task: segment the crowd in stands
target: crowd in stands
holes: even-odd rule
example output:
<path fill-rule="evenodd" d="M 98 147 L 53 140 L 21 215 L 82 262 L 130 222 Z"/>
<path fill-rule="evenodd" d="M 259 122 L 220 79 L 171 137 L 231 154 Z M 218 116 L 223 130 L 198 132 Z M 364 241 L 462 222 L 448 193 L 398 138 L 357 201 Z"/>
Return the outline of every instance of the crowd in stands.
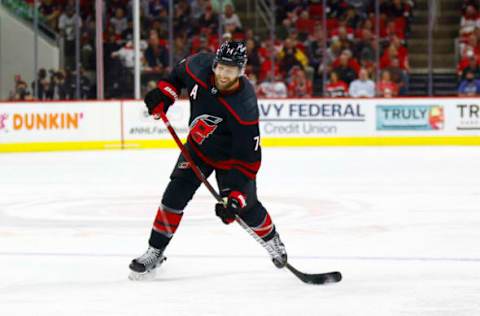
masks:
<path fill-rule="evenodd" d="M 48 74 L 46 69 L 41 68 L 38 72 L 36 80 L 33 81 L 30 86 L 25 82 L 20 75 L 16 75 L 14 89 L 10 94 L 10 100 L 33 100 L 36 93 L 38 100 L 62 100 L 85 99 L 95 99 L 95 92 L 92 88 L 91 80 L 87 77 L 82 68 L 80 74 L 79 97 L 77 97 L 77 85 L 75 73 L 68 71 L 61 70 L 57 71 L 49 69 Z"/>
<path fill-rule="evenodd" d="M 459 37 L 459 62 L 457 66 L 457 73 L 459 80 L 458 94 L 461 96 L 476 96 L 480 95 L 480 0 L 464 0 L 462 8 L 462 16 L 460 24 Z"/>
<path fill-rule="evenodd" d="M 233 0 L 224 0 L 222 8 L 219 0 L 184 0 L 174 1 L 174 43 L 168 43 L 168 0 L 141 0 L 141 39 L 142 86 L 144 92 L 169 71 L 170 58 L 174 64 L 193 52 L 214 52 L 222 41 L 232 39 L 246 41 L 248 53 L 247 77 L 256 85 L 260 97 L 309 97 L 318 96 L 343 97 L 347 96 L 360 97 L 384 96 L 389 97 L 408 94 L 409 68 L 407 42 L 410 21 L 414 4 L 414 0 L 380 0 L 379 38 L 376 38 L 375 0 L 327 0 L 326 18 L 323 22 L 324 10 L 321 0 L 276 0 L 276 37 L 274 41 L 269 38 L 261 38 L 248 27 L 237 12 Z M 75 0 L 41 0 L 40 11 L 52 29 L 56 30 L 63 38 L 65 55 L 63 69 L 50 71 L 50 77 L 43 68 L 36 81 L 29 86 L 32 90 L 36 83 L 42 87 L 38 98 L 76 98 L 75 68 L 75 23 L 78 18 L 81 26 L 81 38 L 82 98 L 94 98 L 96 93 L 95 80 L 95 24 L 94 1 L 80 0 L 80 17 L 76 16 L 74 8 Z M 132 7 L 132 0 L 105 0 L 104 40 L 105 98 L 131 98 L 133 94 L 133 69 L 134 65 Z M 219 37 L 219 22 L 224 26 Z"/>
<path fill-rule="evenodd" d="M 313 91 L 302 95 L 341 97 L 348 96 L 361 97 L 406 95 L 408 91 L 408 75 L 410 70 L 406 45 L 414 2 L 401 0 L 380 1 L 379 38 L 376 37 L 375 1 L 365 0 L 338 0 L 328 2 L 325 23 L 322 19 L 324 15 L 322 1 L 310 1 L 306 4 L 302 1 L 281 1 L 277 16 L 280 27 L 278 42 L 278 71 L 281 77 L 288 82 L 295 77 L 295 72 L 305 72 L 308 79 L 312 81 Z M 293 91 L 288 96 L 296 97 L 300 96 Z M 381 72 L 377 81 L 377 65 Z M 379 64 L 376 63 L 377 52 L 380 57 Z"/>

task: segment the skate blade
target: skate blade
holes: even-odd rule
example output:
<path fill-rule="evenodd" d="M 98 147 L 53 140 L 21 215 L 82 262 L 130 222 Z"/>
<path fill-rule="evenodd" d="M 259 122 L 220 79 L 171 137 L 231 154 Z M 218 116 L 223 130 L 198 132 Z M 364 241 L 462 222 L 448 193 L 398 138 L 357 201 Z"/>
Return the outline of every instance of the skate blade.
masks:
<path fill-rule="evenodd" d="M 156 273 L 156 269 L 155 269 L 142 273 L 131 271 L 128 277 L 130 281 L 151 281 L 155 279 Z"/>

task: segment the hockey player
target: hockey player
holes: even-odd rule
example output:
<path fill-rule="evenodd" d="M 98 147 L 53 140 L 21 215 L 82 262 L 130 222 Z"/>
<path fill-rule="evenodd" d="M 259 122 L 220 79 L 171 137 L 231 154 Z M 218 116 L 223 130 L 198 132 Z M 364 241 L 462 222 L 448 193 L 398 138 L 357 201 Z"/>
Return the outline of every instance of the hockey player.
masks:
<path fill-rule="evenodd" d="M 254 88 L 243 75 L 247 60 L 246 45 L 242 42 L 229 41 L 222 44 L 215 54 L 199 53 L 181 61 L 171 72 L 165 80 L 159 81 L 156 88 L 148 92 L 144 100 L 150 115 L 165 113 L 178 97 L 182 89 L 186 89 L 190 100 L 189 134 L 185 146 L 206 178 L 214 171 L 221 196 L 225 198 L 226 204 L 216 203 L 215 212 L 225 225 L 232 223 L 237 215 L 261 238 L 273 249 L 272 260 L 276 267 L 281 268 L 287 264 L 287 253 L 269 214 L 257 198 L 256 185 L 256 175 L 261 165 L 261 153 L 259 129 L 259 112 Z M 134 276 L 144 275 L 155 269 L 165 260 L 164 252 L 180 223 L 184 210 L 201 183 L 181 153 L 165 191 L 154 221 L 150 236 L 148 249 L 145 253 L 131 262 L 130 267 Z"/>

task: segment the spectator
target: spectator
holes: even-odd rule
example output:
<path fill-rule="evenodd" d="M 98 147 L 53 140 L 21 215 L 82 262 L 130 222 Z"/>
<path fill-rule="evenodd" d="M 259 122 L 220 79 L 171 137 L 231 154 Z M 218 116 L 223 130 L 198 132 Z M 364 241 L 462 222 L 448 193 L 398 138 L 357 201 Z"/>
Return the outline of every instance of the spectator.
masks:
<path fill-rule="evenodd" d="M 59 27 L 60 33 L 64 41 L 64 54 L 65 64 L 66 68 L 73 69 L 75 68 L 75 21 L 77 20 L 80 28 L 82 22 L 81 18 L 75 15 L 74 7 L 70 6 L 67 6 L 65 12 L 60 16 L 59 23 Z"/>
<path fill-rule="evenodd" d="M 320 74 L 322 71 L 322 66 L 324 55 L 324 46 L 325 44 L 323 38 L 323 30 L 321 26 L 316 26 L 315 31 L 308 41 L 307 46 L 307 50 L 308 58 L 310 62 L 310 66 L 312 66 L 316 74 Z"/>
<path fill-rule="evenodd" d="M 313 33 L 314 31 L 315 26 L 315 22 L 314 20 L 310 18 L 309 13 L 307 10 L 303 10 L 305 11 L 302 11 L 299 17 L 296 22 L 296 29 L 299 33 L 299 37 L 303 40 L 307 39 L 308 35 Z"/>
<path fill-rule="evenodd" d="M 391 45 L 392 45 L 396 48 L 397 52 L 397 56 L 399 60 L 400 67 L 408 73 L 410 72 L 410 69 L 408 56 L 408 52 L 407 48 L 403 45 L 401 40 L 398 36 L 393 36 L 391 39 Z"/>
<path fill-rule="evenodd" d="M 145 68 L 146 70 L 150 70 L 158 73 L 162 73 L 168 65 L 169 59 L 169 52 L 165 46 L 161 46 L 159 40 L 158 35 L 152 33 L 149 40 L 149 44 L 147 48 L 144 53 L 144 56 L 147 64 Z"/>
<path fill-rule="evenodd" d="M 398 95 L 398 86 L 391 79 L 391 75 L 389 71 L 388 70 L 384 70 L 381 75 L 381 80 L 377 85 L 377 94 L 378 96 L 387 98 L 394 97 Z"/>
<path fill-rule="evenodd" d="M 259 43 L 258 36 L 255 35 L 253 29 L 251 28 L 247 28 L 244 30 L 245 40 L 246 41 L 250 39 L 251 39 L 255 41 L 258 47 Z"/>
<path fill-rule="evenodd" d="M 110 23 L 113 27 L 115 32 L 115 34 L 120 35 L 127 29 L 128 29 L 128 20 L 122 8 L 117 8 L 115 12 L 115 16 L 110 19 Z"/>
<path fill-rule="evenodd" d="M 408 18 L 410 15 L 410 7 L 402 0 L 394 0 L 390 2 L 389 11 L 389 16 L 399 18 L 399 17 Z"/>
<path fill-rule="evenodd" d="M 152 30 L 156 31 L 160 38 L 164 38 L 168 36 L 168 19 L 169 21 L 168 13 L 166 9 L 162 9 L 159 14 L 152 22 L 149 28 L 151 32 Z"/>
<path fill-rule="evenodd" d="M 46 21 L 47 25 L 53 29 L 54 30 L 56 30 L 58 26 L 58 20 L 61 13 L 61 9 L 59 5 L 52 0 L 42 0 L 41 5 L 40 3 L 39 10 L 40 14 L 42 14 Z"/>
<path fill-rule="evenodd" d="M 91 84 L 90 80 L 85 74 L 84 70 L 81 67 L 80 72 L 80 98 L 78 99 L 83 99 L 83 100 L 92 98 L 91 91 Z M 70 99 L 77 99 L 76 86 L 77 88 L 76 74 L 75 72 L 72 72 L 70 76 L 69 75 L 66 83 Z"/>
<path fill-rule="evenodd" d="M 354 46 L 353 52 L 355 57 L 359 60 L 365 60 L 374 61 L 376 57 L 376 53 L 374 41 L 374 37 L 371 31 L 367 28 L 363 28 L 361 32 L 361 37 Z"/>
<path fill-rule="evenodd" d="M 375 84 L 368 76 L 368 71 L 363 68 L 359 71 L 359 79 L 354 80 L 350 85 L 349 90 L 349 95 L 353 97 L 359 98 L 364 97 L 375 97 Z"/>
<path fill-rule="evenodd" d="M 471 71 L 474 75 L 475 79 L 480 79 L 480 68 L 476 57 L 472 54 L 469 54 L 473 57 L 468 58 L 468 63 L 461 73 L 460 79 L 463 80 L 467 79 L 466 78 L 466 74 Z"/>
<path fill-rule="evenodd" d="M 173 63 L 176 64 L 189 55 L 188 45 L 187 44 L 187 40 L 185 36 L 179 36 L 175 38 L 175 47 L 174 51 L 175 55 L 174 58 Z"/>
<path fill-rule="evenodd" d="M 159 16 L 161 11 L 166 9 L 164 5 L 163 3 L 162 5 L 162 0 L 151 0 L 149 1 L 142 1 L 141 3 L 146 5 L 144 12 L 145 17 L 149 19 L 154 19 Z"/>
<path fill-rule="evenodd" d="M 353 49 L 353 43 L 354 38 L 353 29 L 346 26 L 346 22 L 342 20 L 342 24 L 331 34 L 331 40 L 334 41 L 339 41 L 343 50 L 348 49 Z"/>
<path fill-rule="evenodd" d="M 247 53 L 247 58 L 248 62 L 246 68 L 246 73 L 249 74 L 253 73 L 257 76 L 258 76 L 260 69 L 260 63 L 261 65 L 258 49 L 254 40 L 250 39 L 246 41 Z"/>
<path fill-rule="evenodd" d="M 207 5 L 204 12 L 198 21 L 198 25 L 199 29 L 205 28 L 209 28 L 215 31 L 217 31 L 218 27 L 218 17 L 213 10 L 211 5 Z"/>
<path fill-rule="evenodd" d="M 126 44 L 117 51 L 112 53 L 112 58 L 118 58 L 122 63 L 124 67 L 129 69 L 133 69 L 134 65 L 134 56 L 133 43 L 129 40 Z"/>
<path fill-rule="evenodd" d="M 330 72 L 333 68 L 333 64 L 338 58 L 341 54 L 342 53 L 341 44 L 339 41 L 332 41 L 330 47 L 328 47 L 326 53 L 325 52 L 326 65 L 328 68 Z"/>
<path fill-rule="evenodd" d="M 407 95 L 408 91 L 408 87 L 409 81 L 406 71 L 400 68 L 400 63 L 398 58 L 393 58 L 391 61 L 390 66 L 385 69 L 390 72 L 391 76 L 391 80 L 396 84 L 397 84 L 398 90 L 398 94 L 402 96 Z"/>
<path fill-rule="evenodd" d="M 278 38 L 282 40 L 285 40 L 293 30 L 294 28 L 290 19 L 286 18 L 282 20 L 282 25 L 278 28 L 277 33 Z"/>
<path fill-rule="evenodd" d="M 105 39 L 103 47 L 104 52 L 105 86 L 105 95 L 108 99 L 119 94 L 115 91 L 117 91 L 119 87 L 120 75 L 121 77 L 120 71 L 122 68 L 121 61 L 117 58 L 113 57 L 113 53 L 119 50 L 121 47 L 120 41 L 116 34 L 114 33 L 113 28 L 108 28 L 105 34 Z"/>
<path fill-rule="evenodd" d="M 118 81 L 116 82 L 118 91 L 117 92 L 121 95 L 116 95 L 116 97 L 131 97 L 133 89 L 133 77 L 134 57 L 134 53 L 132 41 L 128 41 L 124 47 L 122 47 L 117 51 L 112 53 L 112 58 L 119 59 L 121 67 L 117 71 Z M 144 57 L 140 56 L 140 60 Z"/>
<path fill-rule="evenodd" d="M 287 38 L 284 42 L 284 46 L 280 52 L 278 57 L 280 61 L 280 69 L 283 73 L 287 74 L 293 66 L 297 66 L 304 67 L 308 66 L 308 59 L 306 55 L 300 50 L 295 47 L 291 39 Z"/>
<path fill-rule="evenodd" d="M 465 75 L 465 79 L 461 81 L 458 91 L 458 95 L 462 97 L 467 97 L 476 96 L 480 95 L 480 80 L 476 79 L 475 80 L 475 75 L 473 71 L 467 71 Z"/>
<path fill-rule="evenodd" d="M 260 65 L 260 69 L 258 78 L 260 82 L 264 81 L 271 72 L 273 71 L 276 75 L 281 73 L 280 66 L 280 62 L 274 62 L 272 66 L 272 55 L 275 55 L 276 50 L 274 45 L 273 45 L 272 41 L 268 40 L 263 42 L 259 48 Z"/>
<path fill-rule="evenodd" d="M 190 7 L 187 1 L 185 0 L 181 0 L 183 1 L 178 1 L 174 8 L 174 20 L 173 25 L 175 32 L 183 33 L 188 32 L 191 28 L 190 11 Z"/>
<path fill-rule="evenodd" d="M 80 61 L 81 65 L 85 68 L 85 70 L 93 72 L 95 70 L 96 66 L 95 61 L 96 61 L 96 57 L 94 44 L 92 38 L 89 37 L 88 33 L 83 33 L 82 35 L 81 33 L 80 44 Z"/>
<path fill-rule="evenodd" d="M 479 65 L 479 57 L 475 55 L 475 54 L 472 50 L 468 50 L 470 51 L 467 51 L 466 56 L 461 59 L 457 67 L 457 75 L 461 78 L 463 79 L 463 73 L 464 69 L 470 66 L 470 67 L 475 68 Z"/>
<path fill-rule="evenodd" d="M 473 33 L 469 35 L 464 43 L 460 43 L 460 56 L 463 57 L 467 56 L 467 55 L 471 50 L 476 56 L 480 56 L 480 47 L 478 39 L 477 34 Z"/>
<path fill-rule="evenodd" d="M 120 34 L 121 39 L 126 42 L 127 41 L 132 41 L 134 40 L 133 37 L 134 32 L 133 27 L 133 20 L 129 20 L 127 24 L 127 28 Z"/>
<path fill-rule="evenodd" d="M 245 40 L 245 36 L 243 32 L 240 30 L 236 28 L 234 24 L 225 24 L 224 27 L 224 34 L 228 33 L 232 36 L 230 38 L 233 40 L 239 41 L 243 41 Z"/>
<path fill-rule="evenodd" d="M 292 68 L 291 80 L 288 86 L 288 96 L 292 98 L 307 98 L 312 97 L 313 92 L 313 88 L 312 81 L 307 79 L 304 69 L 303 71 L 300 67 Z"/>
<path fill-rule="evenodd" d="M 36 98 L 39 100 L 45 100 L 47 97 L 47 93 L 49 85 L 49 83 L 47 77 L 47 71 L 43 68 L 41 68 L 38 72 L 36 80 L 32 82 L 32 91 L 35 95 L 35 90 L 37 85 L 38 85 L 38 89 L 36 92 L 37 93 Z"/>
<path fill-rule="evenodd" d="M 110 16 L 114 16 L 118 8 L 122 8 L 122 9 L 125 13 L 127 9 L 127 5 L 128 1 L 122 0 L 106 0 L 105 2 L 105 6 L 107 11 L 107 15 Z M 67 0 L 73 2 L 77 0 Z"/>
<path fill-rule="evenodd" d="M 226 4 L 224 7 L 224 13 L 221 17 L 223 22 L 223 25 L 233 25 L 237 31 L 243 28 L 240 20 L 238 16 L 234 11 L 233 5 L 231 4 Z"/>
<path fill-rule="evenodd" d="M 10 93 L 10 100 L 19 100 L 17 101 L 24 100 L 31 100 L 33 99 L 31 94 L 29 90 L 28 91 L 28 86 L 26 82 L 22 80 L 20 75 L 16 75 L 15 78 L 15 87 L 14 91 Z"/>
<path fill-rule="evenodd" d="M 334 71 L 333 70 L 330 74 L 330 80 L 326 87 L 326 93 L 325 93 L 327 97 L 347 97 L 348 95 L 348 86 L 345 82 L 340 80 L 338 74 Z"/>
<path fill-rule="evenodd" d="M 367 60 L 363 59 L 365 60 L 360 60 L 360 67 L 366 69 L 370 78 L 373 80 L 376 78 L 376 67 L 374 62 Z"/>
<path fill-rule="evenodd" d="M 225 7 L 228 5 L 232 6 L 233 9 L 233 1 L 231 0 L 209 0 L 210 4 L 212 7 L 214 12 L 219 13 L 223 11 L 224 11 Z M 223 8 L 220 6 L 223 5 Z"/>
<path fill-rule="evenodd" d="M 281 77 L 274 78 L 270 75 L 268 75 L 268 78 L 260 84 L 257 90 L 258 97 L 275 98 L 287 98 L 287 87 Z"/>
<path fill-rule="evenodd" d="M 399 37 L 402 41 L 405 39 L 405 24 L 404 22 L 400 22 L 400 20 L 391 19 L 386 22 L 386 27 L 383 31 L 381 35 L 382 39 L 388 40 L 392 40 L 390 39 L 395 36 Z"/>
<path fill-rule="evenodd" d="M 480 19 L 477 10 L 473 5 L 470 5 L 466 7 L 465 14 L 462 16 L 460 24 L 460 34 L 466 36 L 464 35 L 468 36 L 469 34 L 474 32 L 475 28 L 476 28 L 480 27 Z"/>
<path fill-rule="evenodd" d="M 194 19 L 192 20 L 197 20 L 200 18 L 204 11 L 207 5 L 208 0 L 193 0 L 190 2 L 191 16 Z"/>
<path fill-rule="evenodd" d="M 314 95 L 318 95 L 322 93 L 323 82 L 324 60 L 325 57 L 324 52 L 324 47 L 325 43 L 323 39 L 323 30 L 320 26 L 316 26 L 314 34 L 310 38 L 307 44 L 307 48 L 308 56 L 310 63 L 311 68 L 312 66 L 313 75 Z"/>
<path fill-rule="evenodd" d="M 289 38 L 293 45 L 293 46 L 300 50 L 301 52 L 305 52 L 306 48 L 304 42 L 304 41 L 299 38 L 299 32 L 295 29 L 294 28 L 290 34 L 289 33 L 288 40 Z"/>
<path fill-rule="evenodd" d="M 361 18 L 365 19 L 367 16 L 368 9 L 371 2 L 371 0 L 347 0 L 348 5 L 350 6 L 358 13 Z"/>
<path fill-rule="evenodd" d="M 338 60 L 338 62 L 334 63 L 334 70 L 338 75 L 340 80 L 346 82 L 344 83 L 350 84 L 356 77 L 356 72 L 355 68 L 359 69 L 358 62 L 354 67 L 354 62 L 352 61 L 350 57 L 351 55 L 349 51 L 343 51 Z"/>
<path fill-rule="evenodd" d="M 48 91 L 47 98 L 53 100 L 66 100 L 68 95 L 68 89 L 65 78 L 65 74 L 64 71 L 60 70 L 58 71 L 53 73 L 50 80 L 50 85 Z"/>
<path fill-rule="evenodd" d="M 406 54 L 401 54 L 399 51 L 392 42 L 385 51 L 383 55 L 380 60 L 380 68 L 383 69 L 388 67 L 391 66 L 391 61 L 396 58 L 399 60 L 399 67 L 405 71 L 409 71 L 409 67 L 408 60 Z"/>
<path fill-rule="evenodd" d="M 353 29 L 354 29 L 360 24 L 361 18 L 359 14 L 357 14 L 357 11 L 352 7 L 348 7 L 348 8 L 345 15 L 345 25 L 353 31 Z"/>
<path fill-rule="evenodd" d="M 208 40 L 205 36 L 202 35 L 198 37 L 198 45 L 197 45 L 194 47 L 192 47 L 192 53 L 199 53 L 203 52 L 208 53 L 213 53 L 214 51 L 210 46 Z"/>
<path fill-rule="evenodd" d="M 348 9 L 348 5 L 347 1 L 343 0 L 330 0 L 329 3 L 329 12 L 328 16 L 331 18 L 338 18 L 344 15 Z"/>

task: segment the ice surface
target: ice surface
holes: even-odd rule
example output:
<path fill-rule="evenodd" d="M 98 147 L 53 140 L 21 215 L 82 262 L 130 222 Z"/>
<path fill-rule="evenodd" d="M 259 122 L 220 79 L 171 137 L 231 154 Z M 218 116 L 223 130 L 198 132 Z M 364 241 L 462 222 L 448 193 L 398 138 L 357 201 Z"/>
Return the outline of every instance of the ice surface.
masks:
<path fill-rule="evenodd" d="M 305 285 L 288 272 L 274 268 L 265 251 L 237 225 L 224 226 L 214 215 L 213 200 L 205 189 L 200 189 L 186 211 L 182 223 L 167 252 L 168 259 L 154 281 L 140 283 L 127 280 L 129 261 L 144 252 L 154 215 L 178 152 L 174 150 L 117 151 L 9 154 L 0 155 L 0 315 L 350 315 L 480 315 L 480 147 L 330 147 L 326 148 L 265 148 L 263 163 L 258 179 L 259 195 L 272 216 L 289 252 L 290 262 L 297 268 L 307 272 L 342 271 L 344 278 L 340 284 L 324 286 Z"/>

